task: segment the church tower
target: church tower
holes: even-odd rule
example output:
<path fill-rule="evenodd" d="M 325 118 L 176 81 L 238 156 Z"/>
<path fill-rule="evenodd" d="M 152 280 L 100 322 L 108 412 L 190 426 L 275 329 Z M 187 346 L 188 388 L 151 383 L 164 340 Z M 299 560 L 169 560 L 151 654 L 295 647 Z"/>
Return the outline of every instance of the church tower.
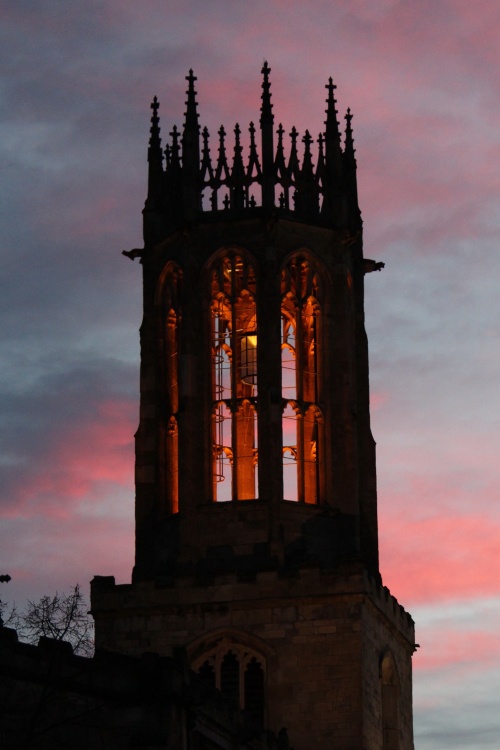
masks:
<path fill-rule="evenodd" d="M 136 435 L 136 560 L 131 584 L 116 585 L 112 577 L 96 577 L 92 583 L 92 612 L 96 621 L 96 648 L 138 655 L 148 651 L 168 656 L 182 648 L 189 665 L 260 724 L 276 732 L 285 727 L 294 750 L 413 750 L 411 657 L 415 647 L 413 620 L 382 585 L 379 573 L 375 449 L 370 427 L 368 353 L 364 321 L 364 275 L 383 266 L 364 257 L 350 110 L 341 135 L 332 79 L 328 81 L 325 129 L 317 139 L 275 126 L 268 63 L 264 63 L 259 131 L 250 123 L 245 157 L 239 124 L 229 145 L 222 125 L 214 145 L 206 128 L 200 129 L 193 71 L 189 71 L 184 129 L 173 128 L 165 149 L 161 144 L 158 100 L 153 100 L 148 159 L 148 194 L 144 210 L 144 250 L 125 253 L 140 258 L 143 270 L 144 312 L 141 328 L 140 424 Z"/>

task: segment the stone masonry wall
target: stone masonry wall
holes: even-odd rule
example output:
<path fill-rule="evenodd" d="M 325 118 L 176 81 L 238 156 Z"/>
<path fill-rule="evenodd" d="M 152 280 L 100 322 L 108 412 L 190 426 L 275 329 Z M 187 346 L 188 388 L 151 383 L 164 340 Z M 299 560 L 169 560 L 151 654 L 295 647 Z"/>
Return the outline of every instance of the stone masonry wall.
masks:
<path fill-rule="evenodd" d="M 219 577 L 212 585 L 202 586 L 187 581 L 160 590 L 151 583 L 117 586 L 107 579 L 94 580 L 92 601 L 99 639 L 96 647 L 138 655 L 146 651 L 169 655 L 177 648 L 190 646 L 195 641 L 226 633 L 236 642 L 252 636 L 256 650 L 267 667 L 267 722 L 273 732 L 287 726 L 291 744 L 297 750 L 382 750 L 379 664 L 385 650 L 390 648 L 398 664 L 401 686 L 401 750 L 413 750 L 411 735 L 411 669 L 409 665 L 413 639 L 413 622 L 395 600 L 361 574 L 322 574 L 316 569 L 306 569 L 294 578 L 283 578 L 274 572 L 257 574 L 255 582 L 244 582 L 233 576 Z"/>

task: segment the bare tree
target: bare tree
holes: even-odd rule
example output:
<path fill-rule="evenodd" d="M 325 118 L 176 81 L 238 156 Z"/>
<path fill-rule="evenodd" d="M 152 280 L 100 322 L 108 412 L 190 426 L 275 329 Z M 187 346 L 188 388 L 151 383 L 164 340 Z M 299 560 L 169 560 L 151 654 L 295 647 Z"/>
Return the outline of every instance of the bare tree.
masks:
<path fill-rule="evenodd" d="M 67 641 L 72 645 L 74 653 L 86 656 L 92 656 L 94 651 L 93 628 L 93 622 L 87 610 L 87 604 L 78 583 L 74 588 L 67 594 L 44 596 L 37 602 L 28 600 L 26 608 L 21 614 L 17 615 L 16 625 L 20 638 L 29 643 L 36 644 L 41 636 Z"/>
<path fill-rule="evenodd" d="M 7 611 L 8 604 L 5 602 L 0 600 L 0 627 L 4 626 L 9 627 L 17 627 L 18 617 L 15 605 L 11 605 L 10 611 Z M 7 574 L 2 574 L 0 577 L 0 583 L 7 583 L 11 580 L 11 576 Z"/>

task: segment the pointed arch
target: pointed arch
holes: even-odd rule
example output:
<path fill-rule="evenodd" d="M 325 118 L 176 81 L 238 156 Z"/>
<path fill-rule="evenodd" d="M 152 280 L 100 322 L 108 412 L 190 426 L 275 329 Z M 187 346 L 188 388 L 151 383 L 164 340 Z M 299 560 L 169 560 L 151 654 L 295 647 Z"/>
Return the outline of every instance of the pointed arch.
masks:
<path fill-rule="evenodd" d="M 283 429 L 283 469 L 285 498 L 312 504 L 319 504 L 321 495 L 321 470 L 323 459 L 322 417 L 319 405 L 321 393 L 322 321 L 323 288 L 327 282 L 326 271 L 307 249 L 293 254 L 286 259 L 281 269 L 281 324 Z M 296 489 L 291 486 L 294 481 Z"/>
<path fill-rule="evenodd" d="M 388 650 L 381 657 L 380 668 L 381 709 L 383 740 L 383 750 L 400 750 L 399 733 L 399 679 L 396 664 L 392 652 Z"/>
<path fill-rule="evenodd" d="M 164 394 L 164 409 L 161 415 L 162 430 L 160 448 L 163 458 L 160 462 L 162 482 L 161 491 L 164 497 L 167 513 L 173 514 L 179 511 L 179 440 L 178 421 L 179 399 L 179 378 L 178 371 L 179 347 L 182 315 L 181 298 L 182 271 L 176 263 L 168 262 L 162 273 L 156 295 L 156 303 L 160 307 L 161 325 L 160 345 L 162 354 L 160 370 L 161 374 L 161 388 Z"/>
<path fill-rule="evenodd" d="M 257 447 L 257 330 L 256 275 L 255 264 L 241 248 L 225 248 L 214 255 L 207 265 L 205 275 L 210 301 L 209 307 L 211 338 L 210 358 L 212 403 L 212 484 L 214 501 L 241 500 L 251 500 L 257 497 L 256 468 L 258 456 Z"/>
<path fill-rule="evenodd" d="M 196 638 L 187 648 L 187 655 L 191 669 L 196 672 L 211 685 L 221 690 L 228 698 L 232 699 L 256 721 L 263 726 L 265 722 L 267 660 L 274 656 L 274 650 L 263 640 L 251 633 L 235 629 L 219 629 Z"/>

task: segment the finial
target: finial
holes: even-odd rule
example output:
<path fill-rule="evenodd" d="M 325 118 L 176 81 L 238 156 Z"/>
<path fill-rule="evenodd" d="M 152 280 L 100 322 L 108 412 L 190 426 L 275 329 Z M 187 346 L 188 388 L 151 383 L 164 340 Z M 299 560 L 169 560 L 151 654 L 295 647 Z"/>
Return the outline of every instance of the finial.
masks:
<path fill-rule="evenodd" d="M 147 154 L 148 166 L 148 195 L 146 203 L 147 210 L 153 209 L 153 206 L 157 206 L 160 200 L 160 195 L 162 187 L 163 173 L 163 157 L 160 134 L 159 119 L 158 111 L 160 106 L 156 95 L 154 97 L 151 105 L 152 114 L 151 118 L 150 135 Z"/>
<path fill-rule="evenodd" d="M 283 188 L 283 190 L 279 196 L 279 207 L 289 209 L 289 187 L 290 183 L 289 178 L 290 175 L 286 165 L 284 152 L 283 141 L 284 129 L 281 122 L 277 130 L 278 140 L 275 162 L 275 170 L 276 178 Z"/>
<path fill-rule="evenodd" d="M 271 69 L 268 65 L 267 61 L 265 61 L 261 72 L 264 76 L 262 86 L 262 92 L 261 99 L 262 97 L 261 116 L 261 128 L 264 124 L 268 119 L 273 119 L 270 88 L 271 84 L 270 83 L 269 76 Z"/>
<path fill-rule="evenodd" d="M 234 129 L 235 139 L 233 163 L 231 173 L 231 207 L 238 210 L 244 208 L 244 188 L 245 174 L 242 156 L 243 149 L 240 142 L 241 130 L 237 122 Z"/>
<path fill-rule="evenodd" d="M 328 91 L 327 106 L 326 114 L 327 118 L 325 122 L 326 130 L 325 134 L 328 141 L 331 138 L 336 138 L 340 144 L 340 137 L 339 124 L 337 120 L 336 100 L 334 96 L 334 92 L 337 87 L 333 82 L 332 76 L 330 77 L 328 83 L 325 87 Z"/>
<path fill-rule="evenodd" d="M 262 91 L 262 101 L 260 122 L 262 141 L 262 206 L 266 209 L 271 209 L 274 205 L 274 183 L 275 179 L 274 168 L 274 163 L 273 128 L 274 118 L 272 110 L 269 75 L 271 71 L 266 60 L 261 71 L 263 76 Z"/>
<path fill-rule="evenodd" d="M 352 116 L 350 108 L 348 108 L 345 117 L 346 122 L 344 151 L 342 157 L 345 188 L 348 200 L 347 205 L 348 219 L 353 228 L 361 226 L 361 216 L 358 203 L 357 183 L 356 172 L 356 162 L 354 144 L 351 122 Z M 381 270 L 377 268 L 374 270 Z"/>
<path fill-rule="evenodd" d="M 300 175 L 300 179 L 296 184 L 298 188 L 295 198 L 295 209 L 300 213 L 304 215 L 309 215 L 316 214 L 318 210 L 318 192 L 317 185 L 314 174 L 314 170 L 312 161 L 311 146 L 313 140 L 308 129 L 302 139 L 304 146 L 304 152 L 302 169 Z"/>
<path fill-rule="evenodd" d="M 244 171 L 242 157 L 242 153 L 243 149 L 240 142 L 241 131 L 240 127 L 237 122 L 234 129 L 235 138 L 234 153 L 232 173 L 232 177 L 239 177 L 244 174 Z"/>
<path fill-rule="evenodd" d="M 172 138 L 172 143 L 170 151 L 171 159 L 171 165 L 174 167 L 180 167 L 179 149 L 180 150 L 178 139 L 180 134 L 178 130 L 176 125 L 174 125 L 170 135 Z"/>
<path fill-rule="evenodd" d="M 349 151 L 353 154 L 356 152 L 353 146 L 354 142 L 353 137 L 353 133 L 351 123 L 353 116 L 352 116 L 350 108 L 348 108 L 344 119 L 346 120 L 345 141 L 345 152 Z"/>
<path fill-rule="evenodd" d="M 225 135 L 226 135 L 224 127 L 222 125 L 218 131 L 219 139 L 218 157 L 215 178 L 219 182 L 223 182 L 227 180 L 229 176 L 229 171 L 226 157 L 225 144 Z"/>
<path fill-rule="evenodd" d="M 317 141 L 318 145 L 318 159 L 316 171 L 316 176 L 323 181 L 325 170 L 324 147 L 324 137 L 323 133 L 319 133 Z"/>
<path fill-rule="evenodd" d="M 304 144 L 304 152 L 302 170 L 302 175 L 306 176 L 312 175 L 313 171 L 312 157 L 311 150 L 311 145 L 313 140 L 310 134 L 309 130 L 306 130 L 302 140 Z"/>
<path fill-rule="evenodd" d="M 267 60 L 265 60 L 263 64 L 263 66 L 261 70 L 261 74 L 264 76 L 263 87 L 263 88 L 265 92 L 269 92 L 270 84 L 269 79 L 269 75 L 271 71 L 271 69 L 268 64 Z"/>
<path fill-rule="evenodd" d="M 185 129 L 192 127 L 198 128 L 198 118 L 199 116 L 197 112 L 196 92 L 194 86 L 194 82 L 198 79 L 194 75 L 192 69 L 189 69 L 189 75 L 185 77 L 188 82 L 187 99 L 186 103 L 187 109 L 185 115 Z"/>
<path fill-rule="evenodd" d="M 255 127 L 253 122 L 250 122 L 249 128 L 250 138 L 249 161 L 247 169 L 247 177 L 252 178 L 253 172 L 255 168 L 257 175 L 261 175 L 261 169 L 259 161 L 256 147 L 255 136 Z"/>
<path fill-rule="evenodd" d="M 201 182 L 205 184 L 210 184 L 213 179 L 213 171 L 211 162 L 209 142 L 209 132 L 207 127 L 205 126 L 202 131 L 203 145 L 202 152 L 201 175 Z"/>
<path fill-rule="evenodd" d="M 302 141 L 305 145 L 305 152 L 309 154 L 310 154 L 310 148 L 313 140 L 310 134 L 309 130 L 306 129 L 305 134 L 302 139 Z"/>
<path fill-rule="evenodd" d="M 278 142 L 277 146 L 275 162 L 276 174 L 282 177 L 286 177 L 286 167 L 284 153 L 283 141 L 284 129 L 281 122 L 276 132 L 278 136 Z"/>
<path fill-rule="evenodd" d="M 149 145 L 150 149 L 161 148 L 161 143 L 159 121 L 158 111 L 160 105 L 156 95 L 155 95 L 152 102 L 150 106 L 153 112 L 151 119 L 151 123 Z"/>
<path fill-rule="evenodd" d="M 291 146 L 289 162 L 288 167 L 288 173 L 290 177 L 296 180 L 299 177 L 300 171 L 297 149 L 297 139 L 299 134 L 294 125 L 289 135 L 290 135 L 292 141 Z"/>

